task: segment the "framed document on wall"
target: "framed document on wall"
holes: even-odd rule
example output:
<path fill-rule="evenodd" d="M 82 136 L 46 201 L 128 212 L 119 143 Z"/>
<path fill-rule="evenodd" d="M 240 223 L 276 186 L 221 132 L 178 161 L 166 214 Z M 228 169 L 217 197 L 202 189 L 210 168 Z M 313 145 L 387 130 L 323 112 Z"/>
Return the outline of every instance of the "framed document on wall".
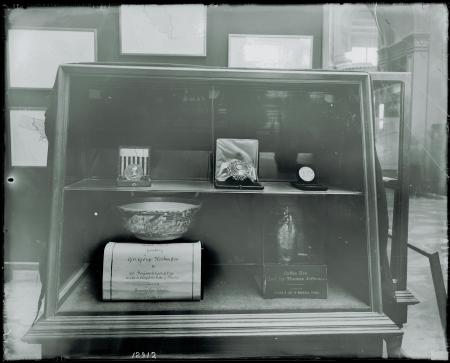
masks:
<path fill-rule="evenodd" d="M 313 40 L 313 36 L 293 35 L 262 35 L 240 34 L 229 34 L 228 45 L 228 66 L 238 68 L 258 68 L 291 69 L 312 69 Z"/>
<path fill-rule="evenodd" d="M 40 108 L 32 109 L 10 109 L 9 113 L 10 143 L 11 166 L 43 167 L 47 166 L 48 141 L 45 132 L 44 122 L 45 120 L 45 109 Z"/>
<path fill-rule="evenodd" d="M 206 56 L 206 6 L 197 4 L 190 5 L 122 5 L 120 8 L 120 45 L 122 54 L 147 55 L 197 56 Z"/>
<path fill-rule="evenodd" d="M 9 86 L 15 88 L 30 88 L 45 89 L 52 88 L 54 83 L 59 65 L 66 63 L 77 62 L 91 62 L 96 61 L 96 30 L 92 29 L 88 29 L 74 30 L 70 29 L 26 28 L 14 28 L 8 30 L 7 48 L 8 54 L 8 70 Z"/>

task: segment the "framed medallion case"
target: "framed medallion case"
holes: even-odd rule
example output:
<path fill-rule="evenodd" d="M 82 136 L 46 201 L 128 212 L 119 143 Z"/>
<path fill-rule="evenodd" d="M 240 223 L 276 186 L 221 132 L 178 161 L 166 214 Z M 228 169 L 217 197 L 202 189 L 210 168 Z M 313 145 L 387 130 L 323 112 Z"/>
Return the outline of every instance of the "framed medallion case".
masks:
<path fill-rule="evenodd" d="M 41 343 L 45 357 L 78 355 L 125 356 L 135 348 L 153 347 L 158 357 L 175 357 L 181 354 L 196 357 L 281 357 L 305 355 L 333 356 L 347 354 L 354 356 L 381 356 L 383 340 L 396 343 L 403 333 L 384 313 L 381 292 L 371 81 L 367 72 L 292 71 L 167 67 L 95 64 L 61 65 L 54 92 L 54 103 L 46 122 L 50 148 L 49 153 L 53 174 L 53 191 L 44 310 L 25 337 L 26 341 Z M 111 302 L 101 300 L 102 252 L 109 241 L 135 241 L 122 226 L 115 208 L 136 196 L 194 196 L 201 201 L 202 207 L 185 239 L 202 242 L 202 275 L 203 297 L 202 301 L 142 302 L 125 301 Z M 259 149 L 258 179 L 264 189 L 218 189 L 214 187 L 213 155 L 217 139 L 258 139 Z M 117 150 L 120 145 L 152 145 L 151 186 L 117 186 Z M 303 153 L 314 153 L 314 166 L 328 190 L 298 190 L 290 184 L 296 181 L 297 155 Z M 297 282 L 290 294 L 275 284 L 262 291 L 261 285 L 283 274 L 310 276 L 310 294 Z"/>
<path fill-rule="evenodd" d="M 249 189 L 260 190 L 264 188 L 258 181 L 259 153 L 258 144 L 258 140 L 248 139 L 227 139 L 219 138 L 216 140 L 214 186 L 217 188 L 228 189 L 226 188 L 237 189 Z"/>
<path fill-rule="evenodd" d="M 151 186 L 151 181 L 150 173 L 151 171 L 151 147 L 125 146 L 119 146 L 118 153 L 118 169 L 117 186 Z"/>

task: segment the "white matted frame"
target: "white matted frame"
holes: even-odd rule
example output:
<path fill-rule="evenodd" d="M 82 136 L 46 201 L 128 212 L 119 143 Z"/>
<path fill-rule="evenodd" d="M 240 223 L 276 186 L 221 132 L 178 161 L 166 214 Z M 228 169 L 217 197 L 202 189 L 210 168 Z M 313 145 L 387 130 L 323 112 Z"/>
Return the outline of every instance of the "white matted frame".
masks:
<path fill-rule="evenodd" d="M 268 35 L 246 34 L 229 34 L 228 39 L 228 67 L 239 68 L 263 68 L 286 69 L 312 69 L 313 53 L 313 36 L 305 35 Z"/>
<path fill-rule="evenodd" d="M 93 62 L 97 61 L 97 29 L 51 28 L 19 27 L 8 28 L 7 43 L 7 68 L 8 84 L 10 88 L 50 89 L 53 87 L 57 71 L 60 64 L 76 62 Z"/>
<path fill-rule="evenodd" d="M 38 107 L 23 108 L 17 107 L 10 107 L 9 112 L 10 159 L 12 167 L 47 167 L 48 141 L 45 132 L 45 116 L 46 108 Z"/>
<path fill-rule="evenodd" d="M 120 34 L 120 54 L 139 55 L 194 56 L 202 57 L 206 55 L 207 6 L 199 4 L 188 4 L 184 5 L 122 5 L 119 12 Z"/>

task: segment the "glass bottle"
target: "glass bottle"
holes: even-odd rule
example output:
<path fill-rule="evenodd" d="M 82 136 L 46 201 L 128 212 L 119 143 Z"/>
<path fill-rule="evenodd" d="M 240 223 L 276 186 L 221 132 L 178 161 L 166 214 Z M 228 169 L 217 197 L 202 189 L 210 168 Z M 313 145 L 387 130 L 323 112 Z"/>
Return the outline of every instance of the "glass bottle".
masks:
<path fill-rule="evenodd" d="M 295 253 L 296 235 L 296 229 L 293 217 L 290 211 L 288 206 L 286 206 L 283 211 L 283 215 L 279 223 L 277 233 L 277 239 L 279 259 L 282 262 L 286 263 L 291 262 L 293 258 Z"/>
<path fill-rule="evenodd" d="M 309 257 L 310 248 L 309 243 L 306 232 L 307 226 L 306 216 L 304 211 L 305 207 L 303 204 L 299 209 L 296 217 L 296 221 L 298 229 L 296 235 L 296 244 L 295 248 L 296 258 L 297 262 L 301 262 Z"/>

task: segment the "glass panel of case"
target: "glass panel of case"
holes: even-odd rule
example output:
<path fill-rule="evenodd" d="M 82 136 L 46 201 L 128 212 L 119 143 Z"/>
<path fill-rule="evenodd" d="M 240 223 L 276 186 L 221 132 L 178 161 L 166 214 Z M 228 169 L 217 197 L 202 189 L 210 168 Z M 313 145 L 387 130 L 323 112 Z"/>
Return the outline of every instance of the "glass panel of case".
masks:
<path fill-rule="evenodd" d="M 185 239 L 203 241 L 203 300 L 196 303 L 171 302 L 167 303 L 101 302 L 102 252 L 107 241 L 133 241 L 133 237 L 124 229 L 116 207 L 135 197 L 149 195 L 138 191 L 65 191 L 63 241 L 61 248 L 60 313 L 83 312 L 95 314 L 108 313 L 166 312 L 306 311 L 369 310 L 369 296 L 365 201 L 362 194 L 337 196 L 248 194 L 183 193 L 201 200 L 202 207 Z M 259 176 L 262 180 L 282 182 L 295 180 L 296 167 L 305 156 L 314 162 L 323 183 L 362 192 L 364 175 L 360 89 L 358 84 L 307 83 L 289 84 L 245 82 L 208 84 L 202 81 L 115 78 L 75 77 L 71 84 L 66 180 L 86 178 L 115 178 L 117 174 L 117 149 L 121 145 L 152 146 L 151 175 L 154 180 L 212 180 L 211 159 L 216 138 L 250 138 L 259 140 L 260 164 Z M 264 298 L 259 285 L 261 270 L 266 265 L 284 263 L 278 239 L 286 206 L 297 231 L 292 263 L 324 265 L 327 270 L 328 296 L 323 299 Z M 83 268 L 89 266 L 86 271 L 80 279 Z M 71 284 L 74 275 L 78 283 Z"/>
<path fill-rule="evenodd" d="M 373 81 L 374 91 L 375 137 L 377 153 L 383 172 L 383 176 L 393 178 L 397 178 L 398 174 L 399 145 L 400 129 L 400 124 L 402 108 L 402 83 L 394 81 Z"/>
<path fill-rule="evenodd" d="M 374 111 L 375 118 L 374 133 L 376 148 L 382 171 L 383 177 L 388 180 L 390 178 L 397 179 L 399 174 L 400 130 L 403 115 L 402 112 L 404 93 L 404 84 L 400 81 L 373 80 L 373 87 Z M 386 188 L 387 203 L 389 214 L 389 225 L 392 229 L 393 223 L 394 195 L 391 189 Z M 390 257 L 390 249 L 391 241 L 389 238 L 388 243 L 389 255 Z"/>
<path fill-rule="evenodd" d="M 261 180 L 296 180 L 296 168 L 301 161 L 314 162 L 320 176 L 325 184 L 344 187 L 349 189 L 362 191 L 362 163 L 360 90 L 357 84 L 342 84 L 301 83 L 290 86 L 277 84 L 254 84 L 237 86 L 223 83 L 215 88 L 214 109 L 214 138 L 246 138 L 259 140 L 260 161 L 259 175 Z"/>
<path fill-rule="evenodd" d="M 168 81 L 127 78 L 112 78 L 101 79 L 78 77 L 73 80 L 71 85 L 70 124 L 68 144 L 69 149 L 68 156 L 69 166 L 68 175 L 79 175 L 92 178 L 115 178 L 117 174 L 117 155 L 119 146 L 151 146 L 150 166 L 152 179 L 207 179 L 211 147 L 211 133 L 209 87 L 198 82 L 185 83 L 181 81 L 176 83 Z M 84 164 L 79 164 L 82 159 Z"/>

